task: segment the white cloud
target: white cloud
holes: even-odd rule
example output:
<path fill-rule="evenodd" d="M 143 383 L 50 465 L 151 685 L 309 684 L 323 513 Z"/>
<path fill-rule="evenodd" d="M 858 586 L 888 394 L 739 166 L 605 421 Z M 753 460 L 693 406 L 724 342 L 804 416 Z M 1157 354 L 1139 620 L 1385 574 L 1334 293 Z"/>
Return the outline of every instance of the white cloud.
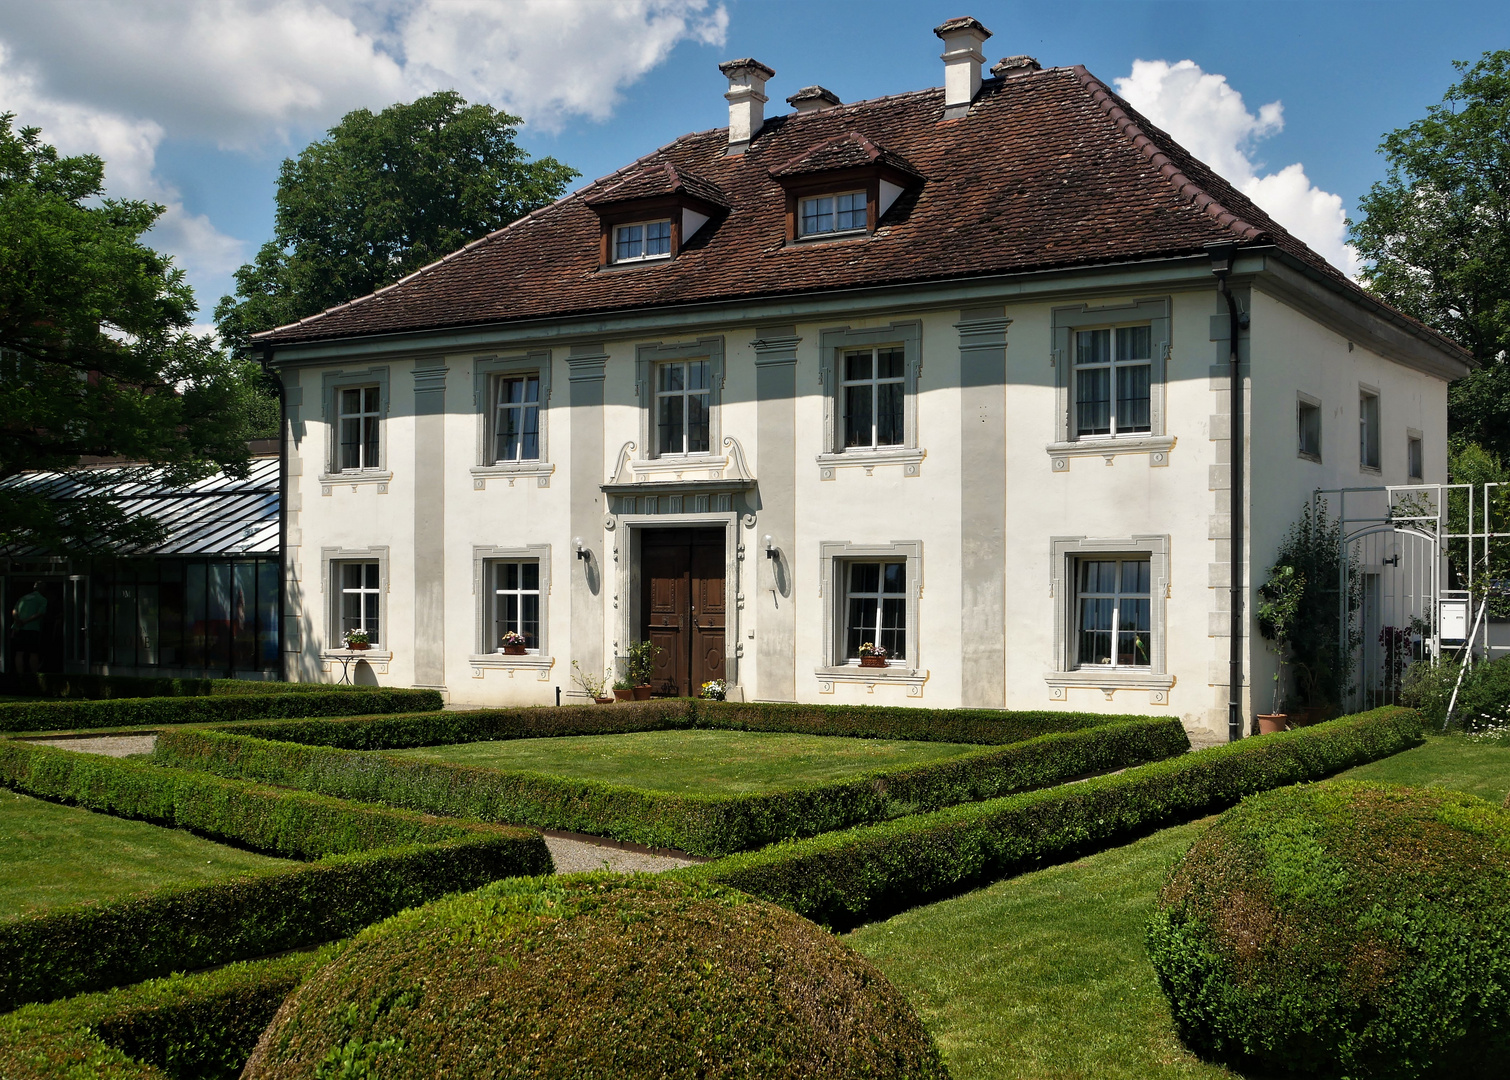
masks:
<path fill-rule="evenodd" d="M 1240 93 L 1231 87 L 1224 76 L 1207 73 L 1189 59 L 1176 63 L 1136 60 L 1130 76 L 1115 80 L 1117 93 L 1259 205 L 1278 222 L 1349 276 L 1356 276 L 1360 264 L 1357 254 L 1346 242 L 1345 213 L 1341 196 L 1321 190 L 1312 184 L 1299 162 L 1275 172 L 1262 174 L 1264 165 L 1253 158 L 1258 142 L 1283 128 L 1283 108 L 1279 100 L 1260 107 L 1256 115 L 1248 111 Z"/>

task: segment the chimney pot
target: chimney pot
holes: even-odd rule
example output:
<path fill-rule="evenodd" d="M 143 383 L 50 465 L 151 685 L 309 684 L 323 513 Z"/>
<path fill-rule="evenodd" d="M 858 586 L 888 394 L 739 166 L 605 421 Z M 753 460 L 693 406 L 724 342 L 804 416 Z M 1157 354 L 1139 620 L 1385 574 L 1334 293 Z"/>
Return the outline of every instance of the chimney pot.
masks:
<path fill-rule="evenodd" d="M 751 58 L 742 58 L 721 63 L 719 67 L 729 80 L 729 88 L 724 96 L 729 103 L 729 154 L 742 154 L 763 126 L 763 108 L 768 99 L 764 92 L 766 82 L 775 75 L 775 71 L 764 64 Z"/>
<path fill-rule="evenodd" d="M 804 87 L 786 99 L 799 114 L 837 106 L 842 104 L 841 100 L 829 90 L 817 85 Z"/>
<path fill-rule="evenodd" d="M 1005 79 L 1018 77 L 1042 70 L 1040 64 L 1035 58 L 1025 55 L 1019 55 L 1003 58 L 990 68 L 992 74 Z"/>
<path fill-rule="evenodd" d="M 973 17 L 966 16 L 947 20 L 934 29 L 934 33 L 944 42 L 945 51 L 941 56 L 945 63 L 945 120 L 966 115 L 981 83 L 981 66 L 985 58 L 980 46 L 993 34 Z"/>

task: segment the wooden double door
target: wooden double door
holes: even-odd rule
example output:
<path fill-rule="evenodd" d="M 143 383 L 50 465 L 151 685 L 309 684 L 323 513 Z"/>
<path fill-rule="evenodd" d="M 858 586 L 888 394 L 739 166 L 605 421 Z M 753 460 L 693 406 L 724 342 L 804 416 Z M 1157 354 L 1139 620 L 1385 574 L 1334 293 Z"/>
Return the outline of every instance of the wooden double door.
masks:
<path fill-rule="evenodd" d="M 688 696 L 698 695 L 703 682 L 725 678 L 726 622 L 725 574 L 725 531 L 720 528 L 645 529 L 641 537 L 641 597 L 642 637 L 659 647 L 652 683 L 655 693 Z"/>

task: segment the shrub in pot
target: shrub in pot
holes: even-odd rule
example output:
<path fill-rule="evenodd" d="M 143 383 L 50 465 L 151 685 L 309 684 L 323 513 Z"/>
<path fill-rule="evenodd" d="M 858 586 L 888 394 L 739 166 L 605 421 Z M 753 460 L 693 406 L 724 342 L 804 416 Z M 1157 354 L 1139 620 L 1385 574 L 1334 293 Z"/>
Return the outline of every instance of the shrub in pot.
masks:
<path fill-rule="evenodd" d="M 652 876 L 596 875 L 508 879 L 404 913 L 359 934 L 288 997 L 262 1036 L 243 1074 L 248 1080 L 324 1076 L 379 1076 L 387 1080 L 500 1076 L 561 1077 L 947 1077 L 938 1052 L 907 1000 L 875 968 L 831 934 L 789 911 L 720 886 L 679 883 Z"/>
<path fill-rule="evenodd" d="M 1170 872 L 1148 930 L 1149 953 L 1182 1038 L 1196 1052 L 1246 1069 L 1340 1077 L 1501 1077 L 1510 1055 L 1510 814 L 1482 799 L 1454 792 L 1337 781 L 1293 787 L 1251 797 L 1219 818 Z"/>

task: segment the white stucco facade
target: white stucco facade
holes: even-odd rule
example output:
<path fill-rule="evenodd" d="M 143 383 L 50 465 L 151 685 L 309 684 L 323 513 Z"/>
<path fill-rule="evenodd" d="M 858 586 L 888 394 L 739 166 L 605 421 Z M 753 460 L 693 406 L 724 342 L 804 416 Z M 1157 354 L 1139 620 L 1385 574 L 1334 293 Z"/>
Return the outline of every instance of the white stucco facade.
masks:
<path fill-rule="evenodd" d="M 591 670 L 614 666 L 644 625 L 639 578 L 643 529 L 673 526 L 722 530 L 727 575 L 723 652 L 731 696 L 754 700 L 1175 714 L 1192 730 L 1226 730 L 1230 500 L 1226 318 L 1207 260 L 1186 259 L 1076 273 L 687 310 L 281 348 L 276 358 L 288 399 L 285 637 L 289 678 L 332 679 L 342 675 L 333 567 L 350 560 L 380 565 L 379 640 L 357 663 L 359 677 L 390 685 L 439 685 L 454 704 L 543 704 L 573 697 L 572 660 Z M 1406 482 L 1406 435 L 1421 438 L 1427 480 L 1445 480 L 1447 358 L 1407 328 L 1330 293 L 1260 252 L 1242 256 L 1232 278 L 1245 314 L 1249 548 L 1243 577 L 1257 585 L 1284 532 L 1315 489 Z M 1153 325 L 1153 424 L 1132 437 L 1077 438 L 1066 424 L 1074 394 L 1064 342 L 1076 326 Z M 1131 666 L 1077 664 L 1075 561 L 1097 554 L 1149 560 L 1150 663 Z M 900 445 L 870 452 L 836 452 L 835 357 L 858 341 L 907 350 L 907 433 Z M 842 643 L 842 567 L 864 557 L 906 564 L 906 658 L 883 669 L 859 668 Z M 647 372 L 664 356 L 715 357 L 709 455 L 647 457 Z M 518 658 L 493 651 L 481 596 L 487 559 L 517 559 L 540 565 L 542 626 L 537 650 Z M 511 372 L 539 372 L 543 434 L 539 460 L 488 466 L 490 378 Z M 371 469 L 334 472 L 334 394 L 344 385 L 381 385 L 380 462 Z M 1379 396 L 1381 470 L 1359 468 L 1359 386 Z M 1322 407 L 1321 461 L 1297 453 L 1297 394 Z M 1244 642 L 1250 684 L 1267 685 L 1272 659 L 1251 631 Z"/>

